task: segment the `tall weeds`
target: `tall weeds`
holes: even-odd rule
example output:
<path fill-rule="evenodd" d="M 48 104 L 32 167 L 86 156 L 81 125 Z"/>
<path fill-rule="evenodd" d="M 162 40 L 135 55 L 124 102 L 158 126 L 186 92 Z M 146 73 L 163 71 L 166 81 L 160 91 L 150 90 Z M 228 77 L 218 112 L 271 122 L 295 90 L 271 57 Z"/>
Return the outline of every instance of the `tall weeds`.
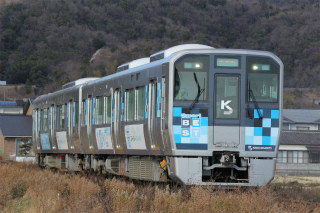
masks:
<path fill-rule="evenodd" d="M 0 164 L 0 212 L 117 212 L 320 212 L 320 203 L 307 201 L 300 197 L 289 195 L 296 193 L 291 191 L 284 195 L 278 187 L 270 186 L 258 188 L 241 189 L 241 188 L 229 191 L 212 187 L 202 187 L 198 186 L 188 187 L 173 187 L 149 184 L 134 184 L 130 181 L 113 178 L 107 179 L 99 177 L 95 178 L 72 174 L 42 170 L 35 166 L 18 163 L 11 164 Z"/>

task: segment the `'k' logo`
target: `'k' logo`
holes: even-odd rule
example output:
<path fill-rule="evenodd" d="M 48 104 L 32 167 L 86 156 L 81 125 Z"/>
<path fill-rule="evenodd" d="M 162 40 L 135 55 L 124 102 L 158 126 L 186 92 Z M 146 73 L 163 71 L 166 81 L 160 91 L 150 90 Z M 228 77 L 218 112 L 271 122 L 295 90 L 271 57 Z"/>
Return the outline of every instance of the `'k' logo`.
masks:
<path fill-rule="evenodd" d="M 225 108 L 229 111 L 224 111 L 224 115 L 231 115 L 233 113 L 233 109 L 229 106 L 227 105 L 232 102 L 230 101 L 232 100 L 226 100 L 228 101 L 221 100 L 221 109 L 224 110 L 225 110 Z"/>

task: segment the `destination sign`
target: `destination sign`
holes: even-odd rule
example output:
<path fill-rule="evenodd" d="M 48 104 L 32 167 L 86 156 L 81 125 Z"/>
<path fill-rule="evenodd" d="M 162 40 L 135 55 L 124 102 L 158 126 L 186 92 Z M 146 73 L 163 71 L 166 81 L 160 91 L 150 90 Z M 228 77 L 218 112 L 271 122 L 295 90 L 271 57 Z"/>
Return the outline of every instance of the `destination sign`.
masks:
<path fill-rule="evenodd" d="M 216 62 L 216 66 L 219 67 L 225 67 L 236 68 L 240 66 L 239 59 L 233 58 L 227 58 L 223 57 L 225 58 L 217 58 Z"/>

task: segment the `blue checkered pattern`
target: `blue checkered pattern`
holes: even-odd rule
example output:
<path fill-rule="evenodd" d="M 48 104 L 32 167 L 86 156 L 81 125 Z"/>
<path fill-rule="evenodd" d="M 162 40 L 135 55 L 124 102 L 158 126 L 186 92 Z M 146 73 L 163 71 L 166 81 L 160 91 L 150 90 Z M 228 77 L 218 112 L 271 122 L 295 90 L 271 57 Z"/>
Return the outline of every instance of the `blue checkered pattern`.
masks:
<path fill-rule="evenodd" d="M 253 119 L 247 118 L 246 120 L 245 137 L 245 145 L 255 145 L 272 146 L 276 146 L 278 134 L 279 132 L 279 110 L 277 109 L 260 109 L 260 113 L 261 113 L 263 118 L 261 119 L 259 118 L 259 114 L 257 110 L 258 109 L 254 109 L 254 117 Z"/>
<path fill-rule="evenodd" d="M 175 141 L 177 149 L 191 149 L 206 150 L 208 142 L 208 117 L 202 117 L 200 113 L 192 114 L 188 114 L 182 113 L 182 107 L 173 107 L 173 129 Z"/>

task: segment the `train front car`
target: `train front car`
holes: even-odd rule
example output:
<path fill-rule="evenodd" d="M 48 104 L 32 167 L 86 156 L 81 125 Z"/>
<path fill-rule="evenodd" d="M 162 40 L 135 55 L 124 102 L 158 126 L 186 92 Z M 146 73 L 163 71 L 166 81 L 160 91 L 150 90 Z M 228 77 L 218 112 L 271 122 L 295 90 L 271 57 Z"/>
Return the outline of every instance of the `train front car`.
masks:
<path fill-rule="evenodd" d="M 267 184 L 273 179 L 275 171 L 275 162 L 277 153 L 281 122 L 282 95 L 283 81 L 283 65 L 280 59 L 273 54 L 268 52 L 244 50 L 210 49 L 198 49 L 181 51 L 171 58 L 168 68 L 169 72 L 168 124 L 169 134 L 173 149 L 172 153 L 173 157 L 168 158 L 168 173 L 170 178 L 185 184 L 251 186 L 261 186 Z"/>

